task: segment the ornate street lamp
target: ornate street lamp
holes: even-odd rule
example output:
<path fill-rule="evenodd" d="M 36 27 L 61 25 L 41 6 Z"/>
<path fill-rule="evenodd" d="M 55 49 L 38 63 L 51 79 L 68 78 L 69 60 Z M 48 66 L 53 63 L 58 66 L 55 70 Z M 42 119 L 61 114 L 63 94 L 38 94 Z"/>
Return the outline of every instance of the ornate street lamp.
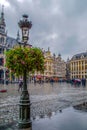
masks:
<path fill-rule="evenodd" d="M 31 29 L 32 25 L 31 21 L 28 21 L 28 15 L 24 14 L 23 17 L 23 19 L 19 21 L 19 23 L 18 24 L 22 31 L 22 41 L 25 45 L 29 39 L 29 29 Z"/>
<path fill-rule="evenodd" d="M 19 109 L 19 128 L 27 128 L 31 127 L 30 114 L 30 103 L 29 94 L 27 88 L 27 70 L 26 72 L 27 68 L 25 68 L 23 74 L 23 88 L 22 93 L 20 98 Z M 18 26 L 19 24 L 19 26 L 22 31 L 22 42 L 19 43 L 22 44 L 25 46 L 27 45 L 27 42 L 29 38 L 29 30 L 32 26 L 32 25 L 31 21 L 28 21 L 28 16 L 27 15 L 23 15 L 23 19 L 19 21 Z"/>

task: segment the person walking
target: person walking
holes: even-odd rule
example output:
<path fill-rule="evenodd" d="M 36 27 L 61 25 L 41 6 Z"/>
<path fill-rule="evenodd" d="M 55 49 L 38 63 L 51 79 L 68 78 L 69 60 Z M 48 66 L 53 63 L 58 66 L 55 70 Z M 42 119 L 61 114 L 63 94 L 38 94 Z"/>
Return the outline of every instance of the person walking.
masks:
<path fill-rule="evenodd" d="M 86 79 L 84 78 L 82 78 L 82 86 L 84 86 L 85 88 L 86 84 Z"/>
<path fill-rule="evenodd" d="M 50 82 L 53 88 L 53 85 L 54 81 L 52 77 L 50 80 Z"/>
<path fill-rule="evenodd" d="M 18 84 L 19 88 L 18 86 L 18 93 L 21 89 L 22 92 L 23 81 L 21 80 L 19 80 L 19 86 Z"/>

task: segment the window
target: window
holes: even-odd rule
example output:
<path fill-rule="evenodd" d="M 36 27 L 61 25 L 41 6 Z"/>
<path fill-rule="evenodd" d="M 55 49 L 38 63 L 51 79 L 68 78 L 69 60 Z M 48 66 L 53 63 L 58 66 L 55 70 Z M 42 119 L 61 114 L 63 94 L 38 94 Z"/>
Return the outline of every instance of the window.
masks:
<path fill-rule="evenodd" d="M 0 40 L 1 43 L 4 43 L 4 37 L 1 37 Z"/>
<path fill-rule="evenodd" d="M 2 48 L 0 48 L 0 55 L 2 52 Z"/>
<path fill-rule="evenodd" d="M 4 63 L 4 59 L 2 58 L 0 58 L 0 64 L 2 67 Z"/>

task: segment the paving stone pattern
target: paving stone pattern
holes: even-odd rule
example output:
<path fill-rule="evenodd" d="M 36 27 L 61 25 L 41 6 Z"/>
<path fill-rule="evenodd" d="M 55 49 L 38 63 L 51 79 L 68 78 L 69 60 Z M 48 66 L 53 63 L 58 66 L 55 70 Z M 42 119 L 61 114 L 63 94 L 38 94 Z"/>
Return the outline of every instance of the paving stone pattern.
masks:
<path fill-rule="evenodd" d="M 31 109 L 31 120 L 33 120 L 39 117 L 43 117 L 45 115 L 50 116 L 48 115 L 52 112 L 55 112 L 63 109 L 70 106 L 76 105 L 80 103 L 86 102 L 87 100 L 87 86 L 83 88 L 82 86 L 78 87 L 72 86 L 70 84 L 62 83 L 63 84 L 58 83 L 54 83 L 53 88 L 50 83 L 41 84 L 43 85 L 37 84 L 35 87 L 33 83 L 28 85 L 29 95 L 30 93 Z M 15 124 L 15 122 L 18 122 L 19 104 L 20 96 L 21 92 L 18 93 L 17 88 L 18 90 L 18 85 L 16 84 L 17 85 L 10 84 L 12 85 L 5 86 L 7 90 L 7 93 L 0 93 L 0 126 L 6 126 L 10 124 Z M 4 86 L 1 86 L 1 90 L 3 87 Z M 16 125 L 12 125 L 15 126 L 16 128 Z M 7 129 L 10 130 L 10 129 L 11 128 Z"/>

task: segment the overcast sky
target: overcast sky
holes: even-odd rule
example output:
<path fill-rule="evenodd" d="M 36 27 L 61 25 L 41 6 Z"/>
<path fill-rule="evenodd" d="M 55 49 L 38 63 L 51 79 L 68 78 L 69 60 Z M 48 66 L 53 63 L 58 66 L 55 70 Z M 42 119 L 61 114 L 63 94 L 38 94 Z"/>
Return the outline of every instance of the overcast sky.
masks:
<path fill-rule="evenodd" d="M 33 26 L 32 27 L 29 35 L 30 37 L 29 42 L 34 46 L 35 46 L 45 49 L 43 50 L 47 50 L 49 46 L 51 51 L 51 52 L 56 54 L 57 55 L 60 53 L 63 59 L 65 60 L 69 57 L 70 58 L 75 54 L 87 51 L 87 0 L 0 0 L 0 13 L 2 5 L 4 5 L 4 9 L 6 25 L 6 29 L 8 30 L 8 35 L 12 37 L 16 38 L 17 33 L 18 29 L 21 31 L 18 26 L 18 23 L 22 16 L 22 14 L 28 14 L 29 16 L 29 20 L 32 21 Z"/>

